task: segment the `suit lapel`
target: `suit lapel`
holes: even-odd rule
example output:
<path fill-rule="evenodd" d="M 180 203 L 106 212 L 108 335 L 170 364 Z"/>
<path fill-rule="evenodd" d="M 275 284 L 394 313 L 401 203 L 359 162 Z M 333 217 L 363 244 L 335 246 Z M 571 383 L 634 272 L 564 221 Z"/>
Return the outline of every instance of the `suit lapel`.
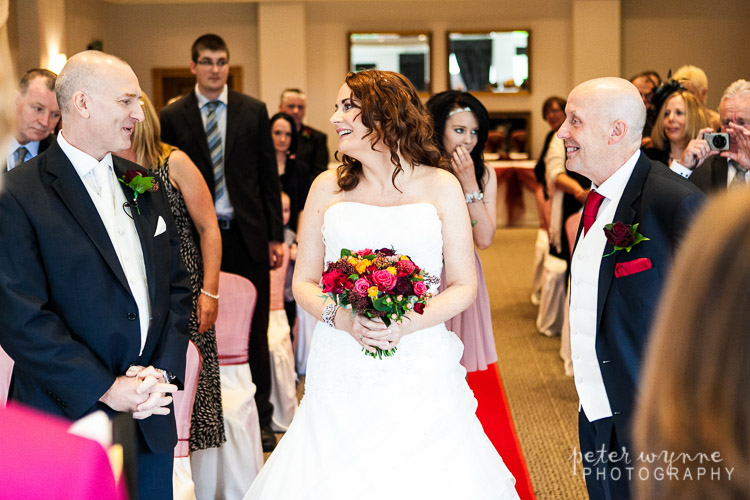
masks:
<path fill-rule="evenodd" d="M 137 202 L 140 213 L 135 208 L 131 208 L 129 212 L 132 216 L 136 230 L 138 234 L 143 255 L 150 300 L 154 304 L 155 286 L 156 276 L 155 278 L 156 265 L 153 244 L 153 240 L 157 221 L 156 219 L 151 198 L 153 194 L 148 192 L 138 196 Z M 115 173 L 118 179 L 124 175 L 129 166 L 133 167 L 136 165 L 126 163 L 125 161 L 113 155 L 113 165 Z M 134 202 L 134 191 L 121 182 L 117 182 L 131 206 Z"/>
<path fill-rule="evenodd" d="M 633 224 L 637 213 L 636 207 L 640 199 L 642 188 L 647 176 L 651 169 L 651 162 L 642 152 L 622 194 L 614 215 L 613 222 L 622 222 L 626 224 Z M 616 261 L 620 254 L 618 253 L 602 259 L 600 267 L 598 286 L 597 315 L 597 332 L 602 318 L 603 310 L 613 278 Z M 603 255 L 613 252 L 614 246 L 607 241 Z"/>
<path fill-rule="evenodd" d="M 54 177 L 51 185 L 81 227 L 88 236 L 121 284 L 129 291 L 127 280 L 116 253 L 105 227 L 89 194 L 72 164 L 56 142 L 54 142 L 47 151 L 45 157 L 47 171 Z"/>
<path fill-rule="evenodd" d="M 185 115 L 185 120 L 199 147 L 206 163 L 210 169 L 212 164 L 206 135 L 200 109 L 198 106 L 198 101 L 194 89 L 184 101 L 184 106 L 183 110 Z"/>
<path fill-rule="evenodd" d="M 228 155 L 237 137 L 237 132 L 240 128 L 240 124 L 242 113 L 242 101 L 235 98 L 232 92 L 228 92 L 227 118 L 226 135 L 226 143 L 224 149 L 224 158 L 225 166 L 226 168 Z"/>

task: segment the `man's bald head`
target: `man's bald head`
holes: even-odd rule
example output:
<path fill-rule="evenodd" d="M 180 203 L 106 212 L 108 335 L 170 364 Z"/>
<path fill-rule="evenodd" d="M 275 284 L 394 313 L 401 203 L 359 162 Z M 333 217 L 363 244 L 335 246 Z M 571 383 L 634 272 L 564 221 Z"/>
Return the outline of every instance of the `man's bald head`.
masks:
<path fill-rule="evenodd" d="M 571 170 L 580 173 L 600 185 L 625 163 L 640 147 L 642 132 L 646 116 L 646 108 L 636 87 L 626 80 L 618 78 L 599 78 L 582 83 L 570 93 L 566 107 L 566 120 L 559 130 L 557 135 L 565 142 L 567 153 L 567 167 Z"/>
<path fill-rule="evenodd" d="M 100 88 L 101 77 L 114 67 L 120 68 L 125 67 L 130 68 L 126 62 L 115 56 L 94 50 L 88 50 L 76 54 L 69 59 L 58 76 L 54 86 L 59 106 L 63 117 L 72 111 L 72 98 L 77 91 L 92 92 Z"/>

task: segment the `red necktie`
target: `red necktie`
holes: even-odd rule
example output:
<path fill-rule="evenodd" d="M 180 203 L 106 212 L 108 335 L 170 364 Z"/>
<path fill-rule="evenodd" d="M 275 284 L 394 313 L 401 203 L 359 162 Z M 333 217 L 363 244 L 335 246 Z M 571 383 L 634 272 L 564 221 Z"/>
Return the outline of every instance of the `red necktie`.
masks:
<path fill-rule="evenodd" d="M 589 193 L 586 200 L 583 213 L 584 235 L 585 235 L 596 219 L 600 207 L 605 198 L 597 192 L 592 190 Z"/>

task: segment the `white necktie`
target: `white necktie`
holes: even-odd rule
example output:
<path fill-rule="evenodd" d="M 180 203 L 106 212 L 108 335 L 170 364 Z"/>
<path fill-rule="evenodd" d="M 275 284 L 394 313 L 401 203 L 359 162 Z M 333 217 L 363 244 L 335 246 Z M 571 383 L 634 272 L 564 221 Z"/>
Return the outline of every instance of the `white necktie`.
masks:
<path fill-rule="evenodd" d="M 97 184 L 98 192 L 100 197 L 104 202 L 106 206 L 114 210 L 114 194 L 112 186 L 110 168 L 106 163 L 100 163 L 94 168 L 94 172 Z"/>

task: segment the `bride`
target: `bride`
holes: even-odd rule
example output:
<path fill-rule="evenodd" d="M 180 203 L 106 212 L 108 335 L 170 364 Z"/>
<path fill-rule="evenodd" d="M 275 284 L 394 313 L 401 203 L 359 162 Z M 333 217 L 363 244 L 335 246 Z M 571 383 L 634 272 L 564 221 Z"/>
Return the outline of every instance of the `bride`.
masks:
<path fill-rule="evenodd" d="M 293 422 L 244 499 L 334 500 L 367 499 L 517 499 L 514 480 L 475 418 L 476 401 L 465 380 L 466 372 L 459 362 L 463 351 L 461 342 L 443 323 L 468 307 L 475 299 L 477 281 L 469 216 L 458 179 L 440 166 L 440 154 L 431 141 L 433 125 L 412 84 L 399 73 L 371 70 L 348 74 L 338 94 L 331 120 L 339 137 L 338 153 L 343 154 L 343 165 L 319 175 L 312 186 L 305 208 L 294 280 L 295 299 L 304 309 L 322 320 L 317 324 L 308 361 L 305 395 Z M 326 262 L 339 259 L 341 249 L 377 249 L 385 247 L 407 255 L 431 276 L 440 276 L 444 261 L 448 287 L 430 300 L 423 315 L 411 314 L 401 323 L 388 326 L 325 301 L 318 285 Z M 397 347 L 396 355 L 378 360 L 361 351 Z"/>

